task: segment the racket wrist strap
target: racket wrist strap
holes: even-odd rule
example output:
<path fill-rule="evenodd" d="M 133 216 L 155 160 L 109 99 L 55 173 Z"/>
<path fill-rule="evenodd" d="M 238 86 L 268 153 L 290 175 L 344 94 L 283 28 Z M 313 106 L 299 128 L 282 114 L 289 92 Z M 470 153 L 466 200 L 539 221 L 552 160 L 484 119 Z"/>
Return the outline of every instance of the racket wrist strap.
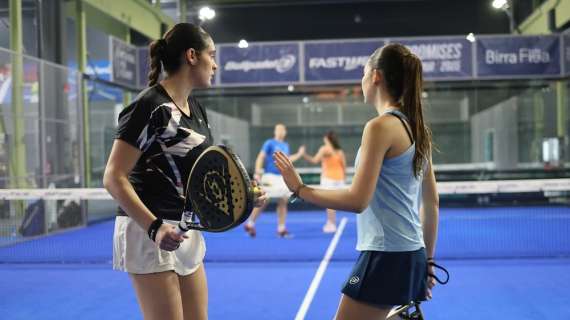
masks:
<path fill-rule="evenodd" d="M 152 222 L 147 231 L 149 238 L 154 242 L 159 229 L 163 223 L 163 221 L 161 218 L 157 218 Z"/>

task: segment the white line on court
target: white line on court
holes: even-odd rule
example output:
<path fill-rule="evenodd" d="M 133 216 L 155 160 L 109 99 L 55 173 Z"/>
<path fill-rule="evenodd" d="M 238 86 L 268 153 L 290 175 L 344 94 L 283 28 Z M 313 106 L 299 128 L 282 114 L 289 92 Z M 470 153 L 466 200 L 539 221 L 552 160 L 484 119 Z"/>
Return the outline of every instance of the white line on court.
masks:
<path fill-rule="evenodd" d="M 317 290 L 331 258 L 333 254 L 342 233 L 345 227 L 347 222 L 347 218 L 345 217 L 341 219 L 341 220 L 338 228 L 323 258 L 311 283 L 309 288 L 299 309 L 296 315 L 295 320 L 303 320 L 305 317 L 311 303 Z"/>

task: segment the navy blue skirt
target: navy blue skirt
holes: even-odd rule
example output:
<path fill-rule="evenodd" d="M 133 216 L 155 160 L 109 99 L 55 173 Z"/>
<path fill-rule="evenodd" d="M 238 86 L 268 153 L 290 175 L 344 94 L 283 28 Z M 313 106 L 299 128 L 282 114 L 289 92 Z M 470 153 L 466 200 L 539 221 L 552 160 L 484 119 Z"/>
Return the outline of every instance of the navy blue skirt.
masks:
<path fill-rule="evenodd" d="M 358 301 L 373 305 L 381 308 L 385 308 L 390 306 L 407 304 L 411 301 L 426 301 L 427 259 L 425 248 L 414 251 L 400 252 L 362 251 L 352 271 L 343 288 L 342 293 Z"/>

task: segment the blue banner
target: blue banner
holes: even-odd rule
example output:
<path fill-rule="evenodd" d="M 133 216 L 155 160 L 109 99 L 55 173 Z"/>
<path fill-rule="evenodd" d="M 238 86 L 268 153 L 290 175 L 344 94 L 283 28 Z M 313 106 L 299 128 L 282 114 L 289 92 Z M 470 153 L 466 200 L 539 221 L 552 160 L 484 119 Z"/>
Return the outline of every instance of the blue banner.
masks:
<path fill-rule="evenodd" d="M 505 78 L 539 76 L 559 76 L 561 72 L 560 49 L 560 36 L 529 36 L 507 37 L 499 37 L 477 38 L 477 75 L 481 78 Z"/>
<path fill-rule="evenodd" d="M 450 38 L 416 39 L 394 39 L 389 41 L 400 43 L 406 46 L 421 59 L 423 71 L 424 79 L 429 80 L 469 79 L 473 77 L 473 64 L 472 43 L 467 40 L 463 37 L 450 37 Z"/>
<path fill-rule="evenodd" d="M 331 82 L 347 80 L 352 80 L 359 81 L 362 77 L 363 73 L 363 69 L 371 54 L 378 48 L 384 45 L 384 40 L 369 40 L 365 41 L 357 41 L 311 42 L 304 43 L 304 61 L 305 81 L 310 82 Z"/>
<path fill-rule="evenodd" d="M 280 44 L 253 44 L 246 48 L 240 48 L 236 46 L 219 46 L 219 72 L 221 72 L 220 79 L 220 84 L 257 84 L 288 83 L 300 81 L 299 68 L 299 43 L 282 43 Z"/>
<path fill-rule="evenodd" d="M 562 36 L 564 43 L 564 48 L 563 53 L 564 51 L 564 57 L 563 61 L 564 65 L 564 70 L 566 73 L 566 75 L 570 75 L 570 32 L 566 32 L 566 33 L 562 35 Z"/>

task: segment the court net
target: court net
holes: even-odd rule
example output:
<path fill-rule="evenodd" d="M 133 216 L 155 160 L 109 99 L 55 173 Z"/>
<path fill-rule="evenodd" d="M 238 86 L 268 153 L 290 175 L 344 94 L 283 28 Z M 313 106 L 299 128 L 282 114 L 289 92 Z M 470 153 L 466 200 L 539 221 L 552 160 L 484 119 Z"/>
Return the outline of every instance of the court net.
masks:
<path fill-rule="evenodd" d="M 540 180 L 513 180 L 466 182 L 443 182 L 438 184 L 441 199 L 440 228 L 436 255 L 442 259 L 482 259 L 570 257 L 570 179 L 544 179 Z M 113 217 L 117 206 L 104 189 L 1 189 L 0 194 L 0 263 L 110 263 L 112 256 Z M 304 204 L 293 204 L 287 222 L 289 230 L 295 235 L 292 239 L 278 239 L 275 234 L 276 218 L 273 212 L 262 215 L 257 222 L 258 236 L 251 240 L 240 227 L 225 233 L 204 233 L 207 246 L 206 260 L 220 262 L 291 261 L 320 261 L 333 236 L 322 233 L 325 217 L 324 210 Z M 333 261 L 353 261 L 356 257 L 356 218 L 354 214 L 340 212 L 337 219 L 346 218 L 348 222 L 332 258 Z"/>

